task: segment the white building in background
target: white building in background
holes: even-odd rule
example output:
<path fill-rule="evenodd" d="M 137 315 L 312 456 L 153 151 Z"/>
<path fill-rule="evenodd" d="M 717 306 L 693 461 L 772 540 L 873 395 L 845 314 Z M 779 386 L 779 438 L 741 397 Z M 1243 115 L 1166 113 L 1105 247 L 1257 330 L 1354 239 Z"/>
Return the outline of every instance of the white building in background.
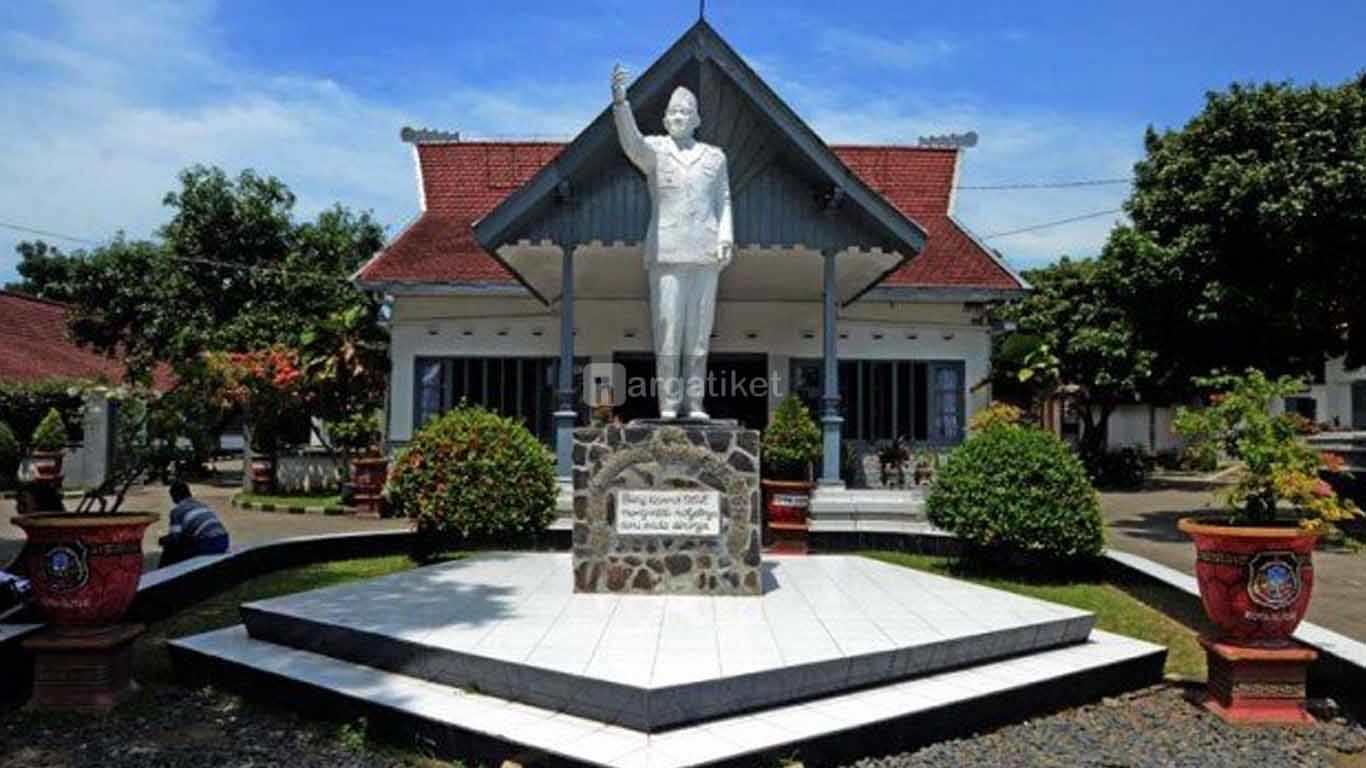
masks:
<path fill-rule="evenodd" d="M 698 94 L 702 123 L 698 139 L 724 148 L 729 162 L 738 254 L 721 278 L 709 366 L 708 413 L 763 429 L 782 395 L 794 391 L 808 402 L 836 438 L 863 444 L 905 436 L 928 446 L 960 442 L 969 415 L 989 402 L 990 343 L 989 305 L 1021 295 L 1028 286 L 953 216 L 954 189 L 965 150 L 958 148 L 897 145 L 829 146 L 810 130 L 705 23 L 699 23 L 632 84 L 630 96 L 640 126 L 657 129 L 669 92 L 681 84 Z M 648 380 L 654 372 L 640 240 L 650 213 L 645 182 L 619 150 L 607 109 L 569 144 L 525 141 L 463 141 L 453 134 L 404 129 L 415 159 L 418 216 L 355 276 L 359 287 L 385 294 L 391 303 L 392 365 L 385 431 L 391 446 L 407 442 L 422 423 L 465 399 L 516 416 L 549 443 L 589 415 L 581 397 L 571 403 L 559 374 L 562 363 L 619 363 L 631 377 Z M 625 419 L 656 414 L 653 396 L 629 393 L 615 413 Z M 824 391 L 826 373 L 838 378 L 838 393 Z"/>

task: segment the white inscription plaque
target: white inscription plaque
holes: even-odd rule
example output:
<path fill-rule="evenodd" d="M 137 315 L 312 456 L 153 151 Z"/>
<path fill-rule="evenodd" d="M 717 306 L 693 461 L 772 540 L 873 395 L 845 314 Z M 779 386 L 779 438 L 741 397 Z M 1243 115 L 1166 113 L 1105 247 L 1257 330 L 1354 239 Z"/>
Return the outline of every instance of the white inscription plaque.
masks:
<path fill-rule="evenodd" d="M 615 504 L 617 533 L 632 535 L 697 536 L 720 535 L 720 493 L 713 490 L 616 490 Z"/>

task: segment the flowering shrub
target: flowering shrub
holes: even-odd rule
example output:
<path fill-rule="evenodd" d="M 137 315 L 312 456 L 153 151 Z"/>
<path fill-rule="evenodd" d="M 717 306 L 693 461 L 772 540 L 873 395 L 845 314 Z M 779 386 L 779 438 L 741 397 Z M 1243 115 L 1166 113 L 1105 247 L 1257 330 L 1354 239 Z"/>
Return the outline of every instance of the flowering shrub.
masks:
<path fill-rule="evenodd" d="M 1291 414 L 1271 414 L 1272 402 L 1303 390 L 1303 383 L 1287 376 L 1273 381 L 1253 368 L 1241 376 L 1220 376 L 1196 380 L 1198 384 L 1217 390 L 1205 408 L 1179 409 L 1173 425 L 1178 434 L 1201 443 L 1221 445 L 1228 453 L 1244 463 L 1245 468 L 1236 485 L 1227 492 L 1227 499 L 1238 522 L 1263 523 L 1275 521 L 1278 504 L 1283 501 L 1294 508 L 1302 528 L 1316 532 L 1360 514 L 1353 502 L 1339 498 L 1328 483 L 1320 478 L 1320 473 L 1343 471 L 1341 458 L 1317 451 L 1302 438 L 1299 421 Z"/>
<path fill-rule="evenodd" d="M 934 478 L 926 502 L 929 522 L 956 535 L 982 552 L 1005 550 L 1038 554 L 1060 559 L 1097 555 L 1104 544 L 1098 497 L 1079 458 L 1059 438 L 1038 428 L 1002 423 L 971 436 L 951 453 Z"/>
<path fill-rule="evenodd" d="M 1021 424 L 1024 419 L 1024 412 L 1021 408 L 1002 402 L 992 402 L 988 407 L 979 411 L 973 415 L 969 422 L 969 430 L 974 433 L 984 431 L 998 425 L 1012 425 Z"/>
<path fill-rule="evenodd" d="M 298 352 L 280 344 L 267 348 L 246 352 L 210 352 L 205 355 L 205 362 L 210 374 L 216 378 L 217 391 L 222 405 L 227 407 L 238 406 L 243 408 L 249 425 L 254 449 L 263 453 L 273 453 L 277 448 L 278 428 L 287 412 L 297 407 L 303 378 Z"/>
<path fill-rule="evenodd" d="M 422 558 L 459 539 L 492 539 L 540 531 L 553 521 L 558 490 L 554 457 L 520 422 L 474 406 L 463 405 L 429 422 L 395 458 L 387 483 L 387 493 L 396 510 L 414 520 L 417 536 L 415 554 Z"/>

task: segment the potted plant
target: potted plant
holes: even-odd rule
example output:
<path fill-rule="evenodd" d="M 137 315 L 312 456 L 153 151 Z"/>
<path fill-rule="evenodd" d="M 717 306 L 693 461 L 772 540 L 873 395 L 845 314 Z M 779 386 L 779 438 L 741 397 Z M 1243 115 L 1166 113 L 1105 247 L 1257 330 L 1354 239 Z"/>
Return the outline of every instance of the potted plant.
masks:
<path fill-rule="evenodd" d="M 821 454 L 821 432 L 804 403 L 795 395 L 790 394 L 781 401 L 763 435 L 762 444 L 763 477 L 761 483 L 764 495 L 769 529 L 779 550 L 805 552 L 805 539 L 810 497 L 814 484 L 811 480 L 811 465 Z"/>
<path fill-rule="evenodd" d="M 147 526 L 159 519 L 155 513 L 122 511 L 121 506 L 130 487 L 145 473 L 156 451 L 146 429 L 149 406 L 140 398 L 156 395 L 117 389 L 110 397 L 121 400 L 113 457 L 102 484 L 86 493 L 73 512 L 36 513 L 14 517 L 11 522 L 24 530 L 28 540 L 21 556 L 33 585 L 36 607 L 58 632 L 77 633 L 108 626 L 120 620 L 134 599 L 142 570 L 142 538 Z"/>
<path fill-rule="evenodd" d="M 905 437 L 898 437 L 890 442 L 879 451 L 880 477 L 884 487 L 904 488 L 906 484 L 905 465 L 911 458 L 911 451 Z"/>
<path fill-rule="evenodd" d="M 35 481 L 60 486 L 63 476 L 63 461 L 66 444 L 66 429 L 60 413 L 56 408 L 50 408 L 32 435 L 30 464 Z"/>
<path fill-rule="evenodd" d="M 363 514 L 378 516 L 381 511 L 382 493 L 387 474 L 389 460 L 383 455 L 379 445 L 381 435 L 377 419 L 372 415 L 357 415 L 328 427 L 328 432 L 335 448 L 349 458 L 350 476 L 353 502 Z"/>
<path fill-rule="evenodd" d="M 1319 473 L 1342 471 L 1341 457 L 1320 453 L 1305 442 L 1292 415 L 1271 413 L 1272 402 L 1303 390 L 1303 383 L 1287 377 L 1272 381 L 1259 371 L 1250 370 L 1241 376 L 1220 376 L 1196 381 L 1216 391 L 1205 408 L 1179 410 L 1173 426 L 1179 434 L 1199 444 L 1219 446 L 1244 465 L 1237 483 L 1227 493 L 1228 511 L 1220 515 L 1181 519 L 1178 528 L 1193 538 L 1197 552 L 1196 570 L 1203 606 L 1228 643 L 1269 647 L 1288 647 L 1292 633 L 1308 609 L 1313 583 L 1312 553 L 1319 537 L 1336 523 L 1360 514 L 1352 502 L 1341 499 Z"/>

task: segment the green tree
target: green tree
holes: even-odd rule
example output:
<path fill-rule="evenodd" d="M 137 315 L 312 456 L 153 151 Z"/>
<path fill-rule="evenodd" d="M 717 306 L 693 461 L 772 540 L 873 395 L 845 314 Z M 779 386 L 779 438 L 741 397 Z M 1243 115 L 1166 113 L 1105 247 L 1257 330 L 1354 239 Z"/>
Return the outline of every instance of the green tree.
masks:
<path fill-rule="evenodd" d="M 1036 382 L 1041 394 L 1050 395 L 1058 385 L 1066 387 L 1075 399 L 1083 425 L 1082 446 L 1084 455 L 1094 457 L 1104 451 L 1109 416 L 1122 403 L 1135 401 L 1150 383 L 1156 354 L 1138 344 L 1130 318 L 1113 298 L 1124 277 L 1110 267 L 1111 260 L 1104 255 L 1099 259 L 1074 260 L 1064 257 L 1057 264 L 1024 273 L 1034 289 L 1025 299 L 1001 309 L 1002 318 L 1016 322 L 1015 336 L 1023 343 L 1013 345 L 1008 338 L 1002 345 L 1028 347 L 997 359 L 994 376 Z"/>
<path fill-rule="evenodd" d="M 1318 373 L 1325 359 L 1346 353 L 1350 366 L 1366 363 L 1366 245 L 1366 77 L 1366 73 L 1343 85 L 1298 87 L 1291 84 L 1238 85 L 1208 95 L 1203 111 L 1179 130 L 1147 131 L 1145 158 L 1136 165 L 1134 193 L 1126 205 L 1135 229 L 1117 231 L 1108 249 L 1120 272 L 1128 268 L 1128 289 L 1119 298 L 1133 319 L 1143 344 L 1163 351 L 1163 379 L 1179 383 L 1215 369 L 1236 370 L 1255 367 L 1272 375 Z"/>
<path fill-rule="evenodd" d="M 281 181 L 246 170 L 233 180 L 218 168 L 195 166 L 181 173 L 179 189 L 166 195 L 164 202 L 174 213 L 155 241 L 131 241 L 120 235 L 107 245 L 77 255 L 73 292 L 72 330 L 77 340 L 105 353 L 124 355 L 131 375 L 145 382 L 157 360 L 169 362 L 177 371 L 195 365 L 201 353 L 211 350 L 252 350 L 279 344 L 297 346 L 320 319 L 356 307 L 365 307 L 367 317 L 377 317 L 373 300 L 356 290 L 348 281 L 350 274 L 383 245 L 383 231 L 368 214 L 356 215 L 338 205 L 309 222 L 295 223 L 293 216 L 295 197 Z"/>
<path fill-rule="evenodd" d="M 69 302 L 72 298 L 72 282 L 78 257 L 66 254 L 42 240 L 21 242 L 14 248 L 20 259 L 16 269 L 22 280 L 5 284 L 5 289 L 52 301 Z"/>

